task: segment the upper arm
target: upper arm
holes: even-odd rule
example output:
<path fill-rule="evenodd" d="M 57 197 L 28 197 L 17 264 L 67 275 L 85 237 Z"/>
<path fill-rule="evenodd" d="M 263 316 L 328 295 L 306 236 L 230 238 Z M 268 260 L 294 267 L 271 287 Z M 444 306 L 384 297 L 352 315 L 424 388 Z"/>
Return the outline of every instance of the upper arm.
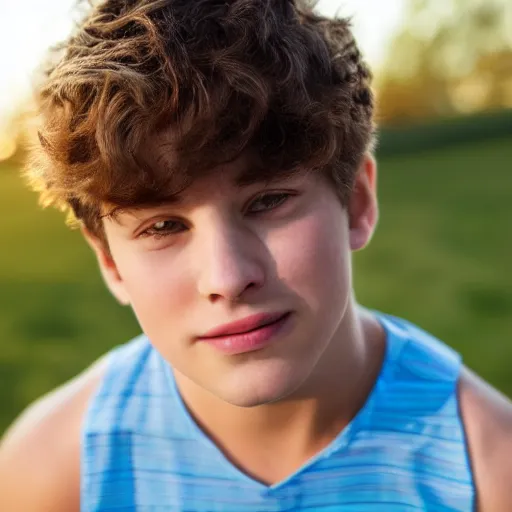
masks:
<path fill-rule="evenodd" d="M 35 425 L 35 429 L 22 434 L 17 432 L 16 425 L 0 447 L 0 510 L 7 512 L 50 512 L 79 511 L 79 456 L 69 436 L 59 429 L 61 438 L 57 439 L 57 432 L 48 432 L 50 425 Z"/>
<path fill-rule="evenodd" d="M 90 396 L 94 391 L 102 372 L 102 365 L 97 365 L 69 383 L 35 403 L 21 416 L 9 430 L 0 444 L 0 511 L 5 512 L 78 512 L 80 508 L 80 441 L 83 416 Z"/>
<path fill-rule="evenodd" d="M 459 393 L 461 413 L 466 433 L 468 447 L 477 493 L 477 511 L 482 512 L 499 512 L 512 510 L 512 404 L 506 397 L 490 386 L 470 371 L 464 370 L 460 380 Z"/>

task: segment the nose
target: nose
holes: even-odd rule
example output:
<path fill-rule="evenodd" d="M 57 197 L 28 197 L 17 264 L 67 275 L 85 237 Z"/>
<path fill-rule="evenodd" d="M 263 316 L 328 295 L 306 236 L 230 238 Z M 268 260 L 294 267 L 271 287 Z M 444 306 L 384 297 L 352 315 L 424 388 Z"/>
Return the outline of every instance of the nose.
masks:
<path fill-rule="evenodd" d="M 255 290 L 263 286 L 265 275 L 263 262 L 257 256 L 258 252 L 254 236 L 249 233 L 244 233 L 240 230 L 229 226 L 216 224 L 211 226 L 200 248 L 198 288 L 199 294 L 213 302 L 222 299 L 232 302 L 238 301 L 250 290 Z"/>

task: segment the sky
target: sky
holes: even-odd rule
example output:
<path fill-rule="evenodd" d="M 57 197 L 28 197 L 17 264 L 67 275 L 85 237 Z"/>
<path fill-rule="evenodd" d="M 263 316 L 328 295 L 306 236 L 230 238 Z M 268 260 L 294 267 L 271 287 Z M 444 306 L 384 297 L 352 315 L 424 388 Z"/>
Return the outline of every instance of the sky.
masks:
<path fill-rule="evenodd" d="M 9 116 L 15 109 L 17 102 L 26 95 L 30 94 L 31 75 L 40 62 L 48 46 L 66 37 L 71 27 L 71 9 L 75 0 L 24 0 L 23 2 L 10 0 L 0 0 L 0 134 L 3 125 L 7 124 Z M 330 16 L 338 12 L 344 16 L 352 16 L 355 35 L 363 52 L 371 65 L 376 66 L 382 61 L 387 43 L 400 24 L 402 19 L 405 0 L 320 0 L 318 6 L 321 12 Z"/>

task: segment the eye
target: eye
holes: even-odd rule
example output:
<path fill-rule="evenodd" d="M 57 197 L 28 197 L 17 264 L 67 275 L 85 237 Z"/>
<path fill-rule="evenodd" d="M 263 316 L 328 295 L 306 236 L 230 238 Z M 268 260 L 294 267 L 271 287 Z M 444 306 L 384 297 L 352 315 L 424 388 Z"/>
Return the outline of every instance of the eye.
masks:
<path fill-rule="evenodd" d="M 142 232 L 140 236 L 149 236 L 157 238 L 161 238 L 167 236 L 179 233 L 186 230 L 186 226 L 181 222 L 174 220 L 161 220 L 156 222 Z"/>
<path fill-rule="evenodd" d="M 257 198 L 250 204 L 248 209 L 248 213 L 259 213 L 267 211 L 272 210 L 278 207 L 288 200 L 293 194 L 281 192 L 283 193 L 270 193 L 262 195 Z"/>

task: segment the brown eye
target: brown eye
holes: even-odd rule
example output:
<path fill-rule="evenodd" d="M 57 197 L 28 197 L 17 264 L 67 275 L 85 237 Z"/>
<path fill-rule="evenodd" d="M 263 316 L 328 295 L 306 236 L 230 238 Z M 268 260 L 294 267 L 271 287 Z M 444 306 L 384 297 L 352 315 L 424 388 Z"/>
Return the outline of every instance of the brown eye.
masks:
<path fill-rule="evenodd" d="M 149 236 L 160 237 L 167 236 L 179 233 L 185 230 L 186 226 L 181 222 L 173 220 L 162 220 L 157 222 L 156 222 L 147 229 L 141 234 L 144 236 Z"/>
<path fill-rule="evenodd" d="M 248 209 L 248 213 L 259 213 L 267 211 L 272 210 L 280 206 L 290 198 L 292 194 L 286 193 L 272 193 L 270 194 L 266 194 L 259 197 L 252 202 Z"/>

